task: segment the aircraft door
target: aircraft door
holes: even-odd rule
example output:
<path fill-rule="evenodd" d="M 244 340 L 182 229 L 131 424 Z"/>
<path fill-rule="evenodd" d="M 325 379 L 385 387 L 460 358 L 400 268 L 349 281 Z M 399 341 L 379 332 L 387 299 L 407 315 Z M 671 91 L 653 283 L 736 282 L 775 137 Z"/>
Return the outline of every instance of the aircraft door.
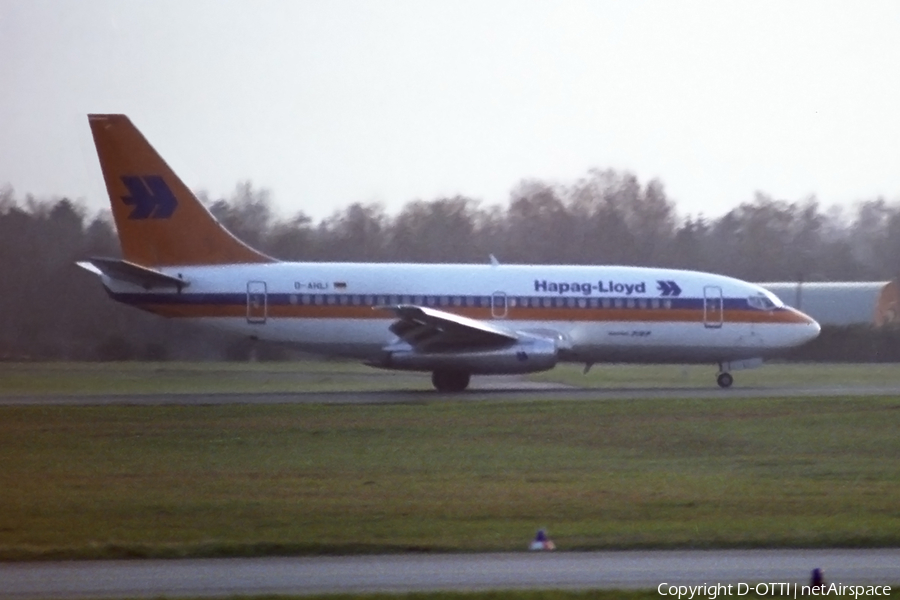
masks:
<path fill-rule="evenodd" d="M 721 328 L 724 320 L 724 312 L 722 290 L 720 286 L 704 286 L 704 293 L 703 318 L 705 327 L 710 328 Z"/>
<path fill-rule="evenodd" d="M 265 324 L 267 317 L 267 290 L 266 283 L 261 281 L 251 281 L 247 283 L 247 322 L 253 324 Z"/>
<path fill-rule="evenodd" d="M 504 318 L 507 316 L 508 304 L 507 297 L 504 292 L 495 292 L 492 294 L 491 307 L 491 313 L 493 318 Z"/>

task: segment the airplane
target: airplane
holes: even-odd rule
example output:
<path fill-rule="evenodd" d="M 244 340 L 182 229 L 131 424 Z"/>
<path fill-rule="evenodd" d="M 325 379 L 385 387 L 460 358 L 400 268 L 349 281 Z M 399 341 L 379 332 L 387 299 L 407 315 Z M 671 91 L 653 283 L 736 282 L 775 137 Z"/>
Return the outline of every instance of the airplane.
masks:
<path fill-rule="evenodd" d="M 278 261 L 248 246 L 222 227 L 124 114 L 90 114 L 89 119 L 122 250 L 122 258 L 93 258 L 76 264 L 99 276 L 111 299 L 165 317 L 189 320 L 258 339 L 280 342 L 318 354 L 354 358 L 378 368 L 431 372 L 433 385 L 440 392 L 462 392 L 475 374 L 534 374 L 565 362 L 584 363 L 586 372 L 594 363 L 717 363 L 717 382 L 723 389 L 733 385 L 732 371 L 759 366 L 764 359 L 817 337 L 820 324 L 758 285 L 716 274 L 682 270 L 618 266 L 540 265 L 501 264 L 493 258 L 486 264 L 317 263 Z"/>

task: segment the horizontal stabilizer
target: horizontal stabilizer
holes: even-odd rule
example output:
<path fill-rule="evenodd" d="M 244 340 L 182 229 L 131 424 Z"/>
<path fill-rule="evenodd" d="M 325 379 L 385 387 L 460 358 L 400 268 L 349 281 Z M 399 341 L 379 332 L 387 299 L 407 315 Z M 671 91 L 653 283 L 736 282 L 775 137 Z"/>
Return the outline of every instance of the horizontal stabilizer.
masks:
<path fill-rule="evenodd" d="M 139 285 L 147 289 L 158 287 L 169 288 L 174 287 L 180 289 L 189 285 L 188 281 L 125 260 L 109 258 L 92 258 L 88 261 L 83 261 L 76 263 L 81 267 L 98 275 L 104 275 L 112 279 Z"/>

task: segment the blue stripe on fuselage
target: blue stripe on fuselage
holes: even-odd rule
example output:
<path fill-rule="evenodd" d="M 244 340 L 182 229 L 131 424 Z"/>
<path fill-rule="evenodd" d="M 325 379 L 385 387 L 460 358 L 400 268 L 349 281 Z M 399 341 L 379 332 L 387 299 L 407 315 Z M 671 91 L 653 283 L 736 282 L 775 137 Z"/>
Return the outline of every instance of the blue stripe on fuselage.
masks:
<path fill-rule="evenodd" d="M 492 308 L 492 296 L 482 296 L 386 294 L 320 294 L 270 293 L 265 295 L 268 306 L 375 306 L 405 304 L 412 304 L 442 309 L 465 308 Z M 707 299 L 686 297 L 670 298 L 605 297 L 563 296 L 518 296 L 510 295 L 505 297 L 505 304 L 511 308 L 551 309 L 560 308 L 593 310 L 600 309 L 663 309 L 702 310 L 707 304 Z M 107 289 L 108 294 L 117 301 L 128 304 L 246 306 L 248 293 L 204 293 L 174 292 L 118 293 Z M 762 310 L 751 306 L 746 298 L 722 298 L 723 310 Z"/>

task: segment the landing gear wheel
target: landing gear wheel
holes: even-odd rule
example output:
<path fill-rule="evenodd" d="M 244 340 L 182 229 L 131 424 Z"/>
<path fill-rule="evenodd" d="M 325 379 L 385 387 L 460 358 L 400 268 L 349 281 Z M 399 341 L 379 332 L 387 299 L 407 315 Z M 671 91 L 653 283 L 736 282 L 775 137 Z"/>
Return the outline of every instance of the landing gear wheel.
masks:
<path fill-rule="evenodd" d="M 470 381 L 470 374 L 464 371 L 442 370 L 435 370 L 432 375 L 432 382 L 435 388 L 440 392 L 460 392 L 466 389 Z"/>
<path fill-rule="evenodd" d="M 718 374 L 717 381 L 718 385 L 722 388 L 729 388 L 733 383 L 733 378 L 731 374 L 726 372 Z"/>

